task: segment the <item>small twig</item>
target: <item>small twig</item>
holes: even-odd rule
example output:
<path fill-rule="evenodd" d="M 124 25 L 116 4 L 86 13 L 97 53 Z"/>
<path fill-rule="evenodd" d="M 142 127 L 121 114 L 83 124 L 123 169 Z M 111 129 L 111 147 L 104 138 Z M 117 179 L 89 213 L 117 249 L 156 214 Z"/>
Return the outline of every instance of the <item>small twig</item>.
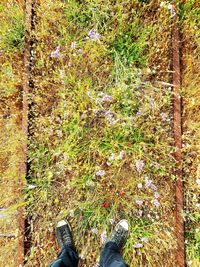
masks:
<path fill-rule="evenodd" d="M 8 238 L 16 238 L 17 237 L 16 234 L 10 233 L 6 233 L 4 234 L 0 233 L 0 237 L 5 238 L 5 237 Z"/>

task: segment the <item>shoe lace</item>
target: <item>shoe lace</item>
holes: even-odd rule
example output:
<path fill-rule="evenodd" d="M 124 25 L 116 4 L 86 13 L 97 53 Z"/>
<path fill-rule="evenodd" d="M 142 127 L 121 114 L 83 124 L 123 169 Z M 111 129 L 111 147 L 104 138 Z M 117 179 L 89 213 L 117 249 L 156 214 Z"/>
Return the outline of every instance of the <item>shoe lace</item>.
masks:
<path fill-rule="evenodd" d="M 66 229 L 63 229 L 63 234 L 62 232 L 63 239 L 65 243 L 70 243 L 71 245 L 71 237 L 69 233 Z"/>

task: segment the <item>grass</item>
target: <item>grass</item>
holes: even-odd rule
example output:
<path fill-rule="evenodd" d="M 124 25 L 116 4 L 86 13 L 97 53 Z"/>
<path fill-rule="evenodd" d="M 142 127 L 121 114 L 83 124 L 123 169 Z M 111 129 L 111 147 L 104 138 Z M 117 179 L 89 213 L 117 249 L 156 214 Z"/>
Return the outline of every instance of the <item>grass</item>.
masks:
<path fill-rule="evenodd" d="M 24 14 L 22 5 L 18 3 L 18 4 L 14 1 L 10 1 L 6 3 L 1 2 L 0 7 L 0 11 L 3 16 L 2 21 L 0 32 L 1 36 L 0 42 L 0 46 L 4 51 L 5 52 L 9 50 L 23 50 L 24 34 L 25 30 L 24 25 Z"/>
<path fill-rule="evenodd" d="M 185 63 L 185 67 L 183 71 L 184 76 L 183 83 L 183 91 L 184 107 L 183 126 L 184 134 L 183 138 L 184 146 L 183 150 L 185 158 L 184 166 L 185 180 L 185 186 L 187 189 L 185 193 L 186 211 L 185 209 L 186 231 L 186 252 L 188 265 L 195 267 L 199 266 L 200 260 L 200 243 L 199 234 L 200 230 L 199 225 L 200 220 L 199 205 L 199 186 L 198 182 L 199 176 L 199 160 L 198 156 L 199 152 L 199 140 L 200 138 L 198 130 L 199 126 L 199 109 L 198 109 L 200 101 L 199 96 L 199 82 L 200 78 L 199 73 L 199 51 L 200 47 L 199 30 L 199 9 L 195 2 L 196 1 L 189 1 L 181 5 L 180 10 L 181 8 L 180 16 L 183 27 L 182 32 L 186 45 L 183 47 L 184 51 L 183 59 Z"/>
<path fill-rule="evenodd" d="M 57 1 L 49 5 L 43 3 L 36 6 L 37 18 L 36 33 L 34 81 L 35 87 L 32 110 L 35 115 L 29 147 L 30 170 L 28 180 L 35 188 L 28 190 L 26 194 L 29 205 L 28 212 L 33 229 L 32 234 L 32 247 L 27 259 L 27 266 L 46 264 L 55 257 L 57 250 L 55 246 L 54 225 L 62 216 L 67 216 L 71 222 L 75 233 L 75 241 L 82 257 L 84 266 L 90 266 L 96 262 L 101 246 L 101 238 L 112 230 L 113 226 L 110 222 L 117 221 L 121 218 L 127 218 L 131 226 L 131 234 L 124 251 L 125 259 L 133 266 L 142 266 L 144 261 L 150 266 L 155 266 L 163 255 L 168 255 L 164 266 L 173 266 L 172 256 L 175 245 L 173 233 L 173 223 L 167 219 L 174 204 L 171 190 L 174 164 L 171 130 L 171 89 L 157 82 L 162 76 L 164 81 L 169 81 L 169 71 L 165 66 L 169 65 L 169 52 L 164 46 L 159 53 L 163 58 L 163 69 L 159 71 L 153 67 L 149 70 L 149 65 L 158 48 L 151 45 L 156 41 L 161 46 L 161 39 L 156 33 L 159 25 L 145 14 L 154 3 L 144 4 L 136 1 L 131 4 L 127 2 L 114 4 L 109 1 L 94 1 L 83 4 L 73 1 L 61 3 Z M 170 15 L 167 10 L 161 18 L 159 6 L 153 15 L 164 23 L 161 32 L 169 45 Z M 148 238 L 148 242 L 139 250 L 134 247 L 137 243 L 142 242 L 140 238 Z M 158 207 L 154 204 L 156 188 L 160 195 Z M 154 187 L 144 187 L 148 179 L 153 181 Z M 52 53 L 60 45 L 57 57 L 51 57 Z M 48 28 L 51 28 L 51 40 L 49 40 Z M 136 204 L 138 200 L 143 200 L 143 205 Z M 46 253 L 48 246 L 54 250 Z M 37 247 L 37 240 L 40 240 L 40 248 Z M 95 252 L 94 247 L 99 248 Z"/>
<path fill-rule="evenodd" d="M 30 113 L 32 117 L 29 130 L 28 159 L 29 168 L 27 183 L 24 187 L 24 197 L 27 204 L 27 215 L 30 231 L 30 250 L 26 256 L 26 266 L 47 266 L 56 256 L 59 250 L 56 245 L 54 229 L 58 220 L 67 217 L 72 225 L 76 245 L 82 259 L 83 266 L 92 266 L 96 263 L 103 244 L 102 239 L 108 237 L 116 222 L 125 217 L 129 221 L 131 230 L 129 238 L 122 255 L 130 266 L 175 266 L 174 259 L 175 240 L 173 212 L 175 203 L 173 190 L 175 165 L 172 129 L 172 97 L 170 61 L 171 38 L 170 34 L 172 14 L 168 7 L 168 2 L 163 6 L 153 1 L 112 1 L 108 0 L 76 1 L 36 1 L 35 10 L 37 15 L 33 35 L 35 42 L 33 46 L 34 64 L 32 71 L 34 91 L 30 93 L 31 104 Z M 187 224 L 186 231 L 186 248 L 188 265 L 194 267 L 199 266 L 199 229 L 198 194 L 199 186 L 196 181 L 199 174 L 198 165 L 199 88 L 198 53 L 199 49 L 198 20 L 198 8 L 195 8 L 195 1 L 188 1 L 182 4 L 178 0 L 182 30 L 182 35 L 186 44 L 183 51 L 183 59 L 186 63 L 183 76 L 184 116 L 184 164 L 186 195 L 185 219 Z M 20 138 L 16 129 L 20 123 L 19 108 L 21 83 L 22 55 L 24 36 L 24 15 L 22 7 L 14 2 L 4 3 L 0 6 L 1 16 L 5 18 L 1 28 L 0 50 L 4 53 L 1 57 L 0 86 L 4 104 L 0 114 L 8 117 L 10 108 L 15 119 L 10 119 L 9 127 L 5 128 L 10 134 L 9 138 L 12 142 L 3 146 L 1 152 L 7 151 L 7 163 L 1 158 L 4 174 L 9 174 L 9 182 L 13 182 L 16 170 L 16 154 L 10 155 L 18 145 Z M 8 204 L 6 194 L 3 194 L 3 202 Z M 138 243 L 142 248 L 137 248 Z"/>

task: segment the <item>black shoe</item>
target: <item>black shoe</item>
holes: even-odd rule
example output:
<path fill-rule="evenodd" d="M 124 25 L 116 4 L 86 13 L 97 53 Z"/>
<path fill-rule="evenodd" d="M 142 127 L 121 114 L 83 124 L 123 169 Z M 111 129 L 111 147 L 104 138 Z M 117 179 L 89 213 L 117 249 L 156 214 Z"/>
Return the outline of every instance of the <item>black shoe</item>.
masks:
<path fill-rule="evenodd" d="M 128 232 L 129 228 L 128 221 L 124 219 L 123 219 L 116 225 L 114 229 L 108 242 L 112 241 L 113 242 L 116 244 L 119 250 L 122 249 L 126 242 L 128 238 Z"/>
<path fill-rule="evenodd" d="M 73 244 L 71 230 L 70 226 L 67 220 L 62 220 L 60 221 L 59 221 L 56 227 L 56 235 L 59 246 L 61 249 L 65 246 L 69 246 L 73 247 Z"/>

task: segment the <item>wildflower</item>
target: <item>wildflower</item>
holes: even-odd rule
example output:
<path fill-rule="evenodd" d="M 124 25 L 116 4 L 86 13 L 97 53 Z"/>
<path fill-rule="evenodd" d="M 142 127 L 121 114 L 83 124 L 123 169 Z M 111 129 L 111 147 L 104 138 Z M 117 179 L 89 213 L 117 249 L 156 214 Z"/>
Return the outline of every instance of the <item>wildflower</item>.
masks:
<path fill-rule="evenodd" d="M 101 243 L 104 244 L 105 243 L 107 239 L 107 234 L 105 230 L 101 235 Z"/>
<path fill-rule="evenodd" d="M 65 153 L 63 156 L 66 161 L 70 159 L 69 158 Z"/>
<path fill-rule="evenodd" d="M 165 2 L 163 0 L 160 4 L 160 7 L 164 7 L 165 6 Z"/>
<path fill-rule="evenodd" d="M 136 168 L 138 172 L 141 172 L 144 166 L 144 161 L 142 160 L 137 160 L 136 163 Z"/>
<path fill-rule="evenodd" d="M 110 220 L 110 224 L 113 225 L 115 221 L 112 217 Z"/>
<path fill-rule="evenodd" d="M 93 234 L 98 234 L 98 230 L 96 228 L 92 228 L 91 231 Z"/>
<path fill-rule="evenodd" d="M 114 116 L 113 113 L 109 112 L 111 111 L 106 111 L 104 114 L 106 118 L 109 123 L 109 124 L 113 125 L 119 120 L 114 120 Z"/>
<path fill-rule="evenodd" d="M 144 244 L 138 243 L 134 245 L 134 248 L 142 248 L 144 246 L 142 245 Z"/>
<path fill-rule="evenodd" d="M 68 67 L 72 67 L 73 65 L 74 64 L 70 61 L 67 63 Z"/>
<path fill-rule="evenodd" d="M 112 102 L 113 100 L 112 96 L 106 95 L 104 95 L 102 99 L 102 102 Z"/>
<path fill-rule="evenodd" d="M 155 105 L 155 102 L 153 98 L 150 98 L 149 101 L 149 105 L 151 109 L 153 109 Z"/>
<path fill-rule="evenodd" d="M 139 216 L 141 217 L 143 215 L 143 211 L 141 210 L 139 210 Z"/>
<path fill-rule="evenodd" d="M 90 180 L 90 181 L 87 182 L 87 185 L 91 187 L 94 187 L 95 185 L 95 183 L 94 182 Z"/>
<path fill-rule="evenodd" d="M 146 243 L 147 242 L 149 241 L 148 238 L 144 237 L 143 238 L 142 236 L 141 241 Z"/>
<path fill-rule="evenodd" d="M 161 206 L 160 205 L 160 202 L 156 199 L 155 199 L 151 202 L 157 207 Z"/>
<path fill-rule="evenodd" d="M 102 205 L 102 206 L 107 208 L 108 206 L 109 208 L 110 204 L 109 202 L 104 202 Z"/>
<path fill-rule="evenodd" d="M 101 177 L 105 175 L 105 171 L 104 170 L 100 170 L 96 172 L 96 176 L 100 176 Z"/>
<path fill-rule="evenodd" d="M 63 79 L 65 76 L 65 71 L 64 70 L 60 70 L 60 77 Z"/>
<path fill-rule="evenodd" d="M 71 48 L 74 49 L 76 48 L 76 42 L 74 40 L 71 44 Z"/>
<path fill-rule="evenodd" d="M 142 188 L 142 184 L 140 183 L 136 186 L 140 189 Z"/>
<path fill-rule="evenodd" d="M 61 138 L 63 135 L 61 130 L 57 130 L 56 133 L 58 136 L 59 137 Z"/>
<path fill-rule="evenodd" d="M 29 184 L 28 187 L 28 189 L 32 189 L 36 188 L 36 186 L 32 184 Z"/>
<path fill-rule="evenodd" d="M 160 194 L 157 192 L 155 192 L 154 196 L 156 199 L 160 197 Z"/>
<path fill-rule="evenodd" d="M 143 200 L 139 200 L 139 199 L 135 201 L 136 204 L 141 205 L 143 204 Z"/>
<path fill-rule="evenodd" d="M 82 54 L 83 52 L 83 50 L 82 49 L 78 49 L 77 53 L 78 51 L 78 54 Z"/>
<path fill-rule="evenodd" d="M 147 187 L 151 186 L 152 182 L 152 180 L 146 180 L 145 185 L 145 187 Z"/>
<path fill-rule="evenodd" d="M 69 210 L 69 215 L 72 217 L 74 217 L 74 210 Z"/>
<path fill-rule="evenodd" d="M 7 217 L 6 210 L 5 208 L 1 208 L 0 211 L 0 219 L 6 218 Z"/>
<path fill-rule="evenodd" d="M 96 41 L 100 39 L 100 34 L 98 33 L 97 32 L 95 29 L 91 29 L 88 34 L 88 36 L 91 40 L 95 40 Z"/>
<path fill-rule="evenodd" d="M 115 158 L 114 154 L 112 153 L 110 157 L 109 158 L 108 157 L 109 161 L 113 161 Z"/>
<path fill-rule="evenodd" d="M 172 4 L 168 4 L 168 10 L 173 11 L 173 7 Z"/>
<path fill-rule="evenodd" d="M 199 178 L 197 179 L 196 180 L 197 185 L 200 185 L 200 179 Z"/>
<path fill-rule="evenodd" d="M 55 51 L 52 52 L 51 55 L 52 58 L 55 58 L 60 56 L 60 46 L 57 46 L 55 50 Z"/>
<path fill-rule="evenodd" d="M 167 121 L 168 116 L 167 113 L 162 112 L 161 114 L 160 114 L 163 121 Z"/>
<path fill-rule="evenodd" d="M 96 100 L 96 104 L 97 104 L 101 105 L 102 103 L 102 99 L 101 98 L 97 98 Z"/>
<path fill-rule="evenodd" d="M 137 110 L 139 111 L 136 113 L 136 116 L 141 116 L 142 115 L 142 111 L 141 110 Z"/>
<path fill-rule="evenodd" d="M 123 149 L 119 154 L 118 157 L 119 160 L 122 160 L 124 156 L 125 153 Z"/>
<path fill-rule="evenodd" d="M 152 183 L 150 186 L 152 190 L 157 190 L 157 186 Z"/>
<path fill-rule="evenodd" d="M 157 169 L 161 168 L 160 167 L 160 164 L 156 162 L 155 161 L 152 165 Z"/>

